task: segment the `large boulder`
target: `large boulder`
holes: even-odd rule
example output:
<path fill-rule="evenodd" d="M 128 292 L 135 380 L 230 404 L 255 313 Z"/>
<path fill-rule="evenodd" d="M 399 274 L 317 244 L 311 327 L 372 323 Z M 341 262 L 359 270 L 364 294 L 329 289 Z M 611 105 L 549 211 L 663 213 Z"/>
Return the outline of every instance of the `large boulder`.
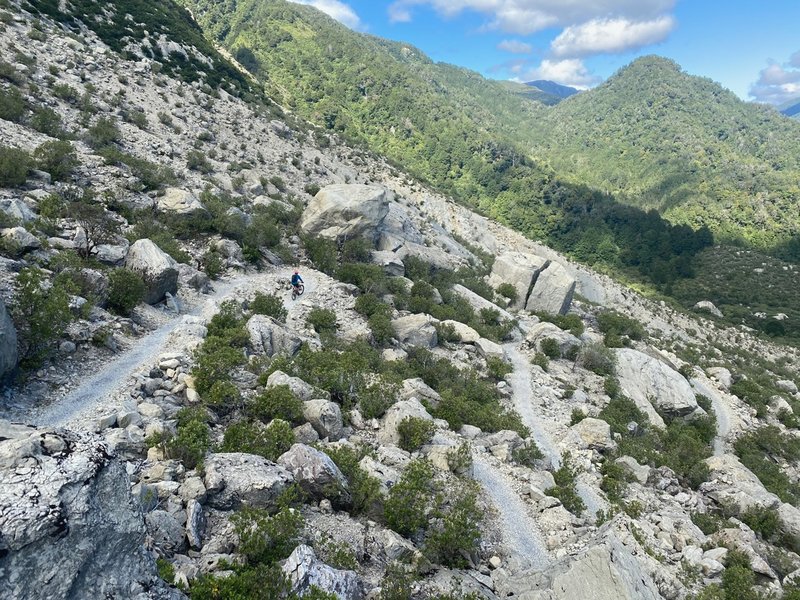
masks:
<path fill-rule="evenodd" d="M 300 226 L 305 233 L 330 239 L 341 239 L 357 237 L 364 237 L 376 241 L 385 218 L 389 210 L 389 204 L 393 197 L 392 192 L 378 185 L 348 184 L 334 184 L 321 189 L 312 200 L 304 211 Z"/>
<path fill-rule="evenodd" d="M 34 235 L 22 227 L 18 226 L 2 230 L 2 237 L 9 250 L 19 255 L 32 251 L 41 247 L 41 241 Z"/>
<path fill-rule="evenodd" d="M 301 489 L 317 500 L 327 498 L 332 502 L 334 506 L 343 507 L 349 506 L 352 502 L 349 486 L 346 478 L 330 457 L 324 453 L 307 445 L 296 443 L 286 452 L 278 458 L 277 463 L 282 466 L 290 472 Z"/>
<path fill-rule="evenodd" d="M 282 570 L 290 581 L 292 592 L 302 596 L 311 586 L 315 586 L 328 593 L 334 595 L 342 600 L 361 600 L 364 596 L 363 589 L 357 574 L 353 571 L 335 569 L 317 559 L 313 549 L 301 543 L 292 553 L 283 565 Z"/>
<path fill-rule="evenodd" d="M 534 312 L 544 312 L 554 314 L 566 314 L 571 304 L 576 286 L 576 281 L 561 264 L 550 262 L 548 266 L 540 272 L 526 302 L 526 310 Z"/>
<path fill-rule="evenodd" d="M 116 598 L 182 598 L 181 594 L 168 588 L 158 577 L 154 559 L 145 547 L 146 530 L 140 503 L 131 496 L 129 479 L 123 466 L 111 456 L 102 440 L 86 434 L 5 426 L 0 421 L 0 598 L 80 598 L 91 597 Z"/>
<path fill-rule="evenodd" d="M 525 340 L 528 345 L 535 350 L 540 351 L 542 342 L 546 339 L 554 339 L 562 353 L 566 352 L 573 346 L 580 346 L 582 342 L 568 331 L 563 330 L 553 323 L 542 321 L 533 325 L 528 328 Z"/>
<path fill-rule="evenodd" d="M 378 439 L 385 444 L 399 445 L 400 437 L 398 427 L 403 420 L 410 417 L 420 418 L 430 421 L 434 420 L 430 415 L 420 401 L 415 398 L 407 400 L 401 400 L 390 407 L 387 411 L 383 419 L 383 427 L 378 435 Z"/>
<path fill-rule="evenodd" d="M 395 319 L 391 322 L 396 337 L 401 343 L 426 348 L 434 348 L 438 343 L 437 331 L 433 324 L 437 322 L 433 317 L 426 314 L 414 314 Z"/>
<path fill-rule="evenodd" d="M 241 453 L 220 453 L 209 455 L 205 462 L 205 486 L 209 505 L 215 508 L 226 510 L 237 509 L 242 506 L 272 509 L 281 495 L 293 481 L 292 475 L 284 468 L 260 456 Z"/>
<path fill-rule="evenodd" d="M 133 243 L 130 247 L 125 258 L 125 267 L 139 274 L 145 282 L 146 288 L 144 301 L 148 304 L 155 304 L 163 300 L 168 292 L 173 295 L 177 293 L 178 271 L 176 261 L 158 247 L 155 243 L 148 239 L 140 239 Z"/>
<path fill-rule="evenodd" d="M 26 203 L 18 199 L 4 199 L 0 199 L 0 212 L 13 219 L 20 223 L 26 223 L 35 220 L 37 216 Z"/>
<path fill-rule="evenodd" d="M 717 456 L 712 456 L 705 461 L 709 469 L 709 476 L 707 481 L 701 485 L 701 490 L 720 505 L 731 511 L 736 515 L 741 515 L 751 508 L 768 509 L 774 509 L 780 507 L 781 501 L 777 496 L 766 490 L 760 480 L 733 455 L 724 454 Z"/>
<path fill-rule="evenodd" d="M 276 370 L 267 378 L 266 388 L 271 388 L 284 385 L 289 387 L 293 394 L 303 401 L 308 401 L 316 398 L 329 397 L 328 393 L 319 390 L 310 384 L 299 378 L 290 376 L 282 371 Z"/>
<path fill-rule="evenodd" d="M 451 291 L 468 302 L 477 313 L 484 309 L 491 310 L 498 312 L 502 320 L 512 320 L 515 318 L 509 312 L 503 309 L 469 289 L 459 284 L 452 285 Z"/>
<path fill-rule="evenodd" d="M 616 444 L 612 437 L 609 424 L 604 420 L 588 417 L 583 419 L 571 428 L 574 432 L 576 432 L 585 446 L 591 448 L 603 451 L 615 448 Z"/>
<path fill-rule="evenodd" d="M 174 213 L 180 215 L 193 215 L 208 212 L 197 196 L 190 191 L 178 188 L 167 188 L 164 193 L 158 200 L 158 208 L 163 211 Z"/>
<path fill-rule="evenodd" d="M 495 289 L 504 283 L 510 284 L 517 290 L 517 299 L 511 304 L 511 308 L 520 309 L 525 307 L 533 285 L 540 273 L 550 263 L 547 259 L 531 254 L 516 252 L 507 252 L 496 257 L 488 283 Z"/>
<path fill-rule="evenodd" d="M 328 400 L 320 399 L 315 399 L 303 403 L 304 418 L 309 422 L 321 438 L 326 438 L 330 441 L 335 441 L 342 438 L 344 431 L 343 421 L 339 405 Z"/>
<path fill-rule="evenodd" d="M 616 350 L 617 362 L 617 374 L 622 392 L 636 403 L 637 407 L 648 415 L 652 424 L 660 427 L 664 427 L 664 422 L 653 407 L 657 408 L 662 412 L 676 417 L 689 415 L 698 409 L 695 393 L 686 379 L 680 374 L 658 359 L 633 349 L 624 348 Z"/>
<path fill-rule="evenodd" d="M 250 339 L 250 345 L 254 352 L 268 356 L 273 356 L 280 353 L 292 355 L 298 351 L 302 343 L 301 339 L 273 318 L 266 315 L 254 315 L 248 321 L 246 326 Z"/>
<path fill-rule="evenodd" d="M 17 333 L 14 324 L 6 307 L 2 300 L 0 300 L 0 379 L 16 368 L 18 360 L 17 337 Z"/>
<path fill-rule="evenodd" d="M 402 386 L 399 392 L 399 399 L 406 400 L 414 398 L 425 402 L 433 408 L 437 407 L 442 397 L 432 388 L 425 383 L 421 378 L 411 378 L 403 381 Z"/>

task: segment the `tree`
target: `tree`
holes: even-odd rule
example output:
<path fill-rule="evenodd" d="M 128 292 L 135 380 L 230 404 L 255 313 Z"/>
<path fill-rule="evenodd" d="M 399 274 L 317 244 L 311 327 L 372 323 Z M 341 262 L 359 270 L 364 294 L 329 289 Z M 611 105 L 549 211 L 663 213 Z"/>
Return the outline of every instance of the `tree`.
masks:
<path fill-rule="evenodd" d="M 93 193 L 85 189 L 81 198 L 73 198 L 68 207 L 69 215 L 76 220 L 85 234 L 76 240 L 76 249 L 79 255 L 85 259 L 95 253 L 98 245 L 113 242 L 121 232 L 120 225 L 111 214 L 99 203 L 94 200 Z"/>

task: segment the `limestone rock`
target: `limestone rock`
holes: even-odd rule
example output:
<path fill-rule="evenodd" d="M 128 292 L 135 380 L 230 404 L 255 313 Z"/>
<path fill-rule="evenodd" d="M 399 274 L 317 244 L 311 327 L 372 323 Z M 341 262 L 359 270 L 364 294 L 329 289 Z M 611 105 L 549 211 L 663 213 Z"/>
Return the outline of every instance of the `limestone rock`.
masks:
<path fill-rule="evenodd" d="M 352 502 L 349 486 L 346 478 L 328 455 L 307 445 L 296 443 L 286 452 L 278 458 L 277 463 L 289 471 L 302 489 L 317 500 L 324 498 L 330 499 L 334 506 L 343 507 L 349 506 Z"/>
<path fill-rule="evenodd" d="M 705 460 L 710 470 L 708 481 L 701 485 L 701 490 L 721 505 L 731 510 L 737 515 L 741 515 L 750 508 L 777 508 L 781 503 L 777 496 L 767 491 L 755 475 L 740 463 L 737 457 L 727 454 L 713 456 Z"/>
<path fill-rule="evenodd" d="M 292 475 L 284 468 L 260 456 L 241 453 L 221 453 L 209 455 L 205 462 L 205 485 L 209 503 L 212 507 L 225 510 L 236 509 L 242 506 L 261 508 L 272 508 L 276 500 L 293 481 Z"/>
<path fill-rule="evenodd" d="M 191 547 L 196 550 L 201 549 L 207 523 L 203 507 L 197 500 L 193 499 L 187 503 L 186 512 L 186 536 Z"/>
<path fill-rule="evenodd" d="M 22 227 L 12 227 L 14 228 L 2 229 L 2 235 L 3 239 L 9 246 L 11 250 L 15 251 L 19 254 L 23 254 L 41 247 L 41 243 L 37 237 Z"/>
<path fill-rule="evenodd" d="M 14 324 L 7 310 L 4 302 L 0 299 L 0 379 L 15 369 L 18 361 L 17 334 Z"/>
<path fill-rule="evenodd" d="M 344 427 L 340 408 L 338 404 L 324 399 L 317 399 L 309 401 L 303 403 L 304 418 L 310 423 L 321 438 L 326 438 L 331 441 L 335 441 L 341 439 Z"/>
<path fill-rule="evenodd" d="M 279 353 L 287 354 L 291 356 L 297 352 L 302 344 L 302 340 L 272 317 L 257 314 L 252 316 L 247 322 L 246 327 L 250 337 L 250 345 L 256 353 L 272 356 Z"/>
<path fill-rule="evenodd" d="M 571 346 L 581 346 L 581 341 L 569 332 L 563 330 L 554 324 L 544 321 L 542 321 L 529 327 L 526 336 L 526 343 L 536 350 L 540 352 L 542 342 L 546 339 L 555 339 L 562 353 L 568 351 Z"/>
<path fill-rule="evenodd" d="M 574 431 L 578 434 L 583 442 L 587 447 L 597 449 L 603 451 L 615 448 L 616 444 L 612 438 L 609 424 L 604 420 L 588 417 L 583 419 L 571 428 Z"/>
<path fill-rule="evenodd" d="M 511 304 L 511 308 L 518 309 L 525 308 L 532 286 L 543 269 L 548 265 L 549 261 L 536 255 L 518 252 L 509 252 L 496 256 L 488 282 L 495 289 L 505 282 L 513 285 L 517 292 L 517 299 Z"/>
<path fill-rule="evenodd" d="M 174 213 L 180 215 L 194 215 L 200 213 L 205 213 L 206 209 L 196 195 L 187 190 L 172 187 L 166 189 L 163 194 L 158 200 L 157 206 L 160 210 Z"/>
<path fill-rule="evenodd" d="M 0 199 L 0 212 L 4 213 L 9 217 L 23 224 L 36 219 L 36 214 L 23 201 L 16 199 Z"/>
<path fill-rule="evenodd" d="M 313 386 L 297 377 L 292 377 L 280 370 L 276 370 L 268 377 L 267 381 L 266 388 L 270 388 L 278 386 L 285 385 L 289 387 L 293 394 L 303 401 L 308 401 L 317 398 L 326 397 L 330 394 L 318 390 Z"/>
<path fill-rule="evenodd" d="M 402 387 L 399 393 L 399 398 L 403 400 L 408 400 L 415 398 L 421 401 L 425 401 L 429 405 L 434 408 L 438 406 L 438 404 L 441 400 L 441 396 L 420 378 L 405 379 L 402 383 Z"/>
<path fill-rule="evenodd" d="M 434 348 L 438 343 L 438 339 L 436 330 L 434 326 L 435 319 L 429 315 L 423 314 L 414 314 L 392 320 L 391 324 L 400 343 L 427 348 Z"/>
<path fill-rule="evenodd" d="M 450 290 L 468 302 L 476 312 L 486 309 L 492 310 L 498 312 L 502 320 L 512 320 L 515 318 L 509 312 L 505 310 L 465 287 L 459 284 L 455 284 Z"/>
<path fill-rule="evenodd" d="M 654 405 L 661 411 L 674 416 L 685 416 L 695 411 L 698 407 L 694 391 L 684 377 L 659 360 L 636 350 L 627 348 L 617 349 L 617 374 L 623 393 L 634 401 L 639 409 L 645 411 L 652 423 L 663 428 L 664 422 L 654 409 Z"/>
<path fill-rule="evenodd" d="M 461 342 L 465 344 L 473 344 L 479 340 L 481 336 L 478 332 L 471 327 L 458 321 L 452 320 L 446 320 L 441 322 L 442 325 L 448 327 L 452 327 Z"/>
<path fill-rule="evenodd" d="M 148 304 L 155 304 L 163 300 L 167 292 L 174 295 L 177 291 L 178 272 L 176 262 L 149 239 L 140 239 L 132 244 L 125 258 L 125 267 L 139 274 L 145 282 L 146 290 L 144 301 Z"/>
<path fill-rule="evenodd" d="M 162 551 L 170 554 L 180 552 L 185 547 L 185 534 L 184 527 L 177 521 L 173 515 L 164 510 L 155 510 L 146 514 L 145 521 L 146 525 L 156 547 Z"/>
<path fill-rule="evenodd" d="M 282 570 L 290 580 L 292 591 L 302 596 L 312 585 L 319 587 L 324 591 L 335 595 L 342 600 L 361 600 L 364 596 L 361 582 L 355 572 L 335 569 L 318 560 L 312 548 L 301 543 L 292 553 L 283 565 Z"/>
<path fill-rule="evenodd" d="M 381 431 L 378 435 L 379 440 L 383 443 L 391 444 L 395 445 L 399 444 L 400 436 L 397 430 L 398 426 L 405 418 L 414 417 L 432 421 L 433 419 L 422 404 L 417 400 L 412 398 L 408 400 L 401 400 L 390 407 L 387 411 L 383 419 L 383 426 Z"/>
<path fill-rule="evenodd" d="M 619 465 L 638 482 L 643 485 L 647 483 L 651 469 L 648 465 L 641 465 L 633 457 L 627 456 L 621 456 L 614 461 Z"/>
<path fill-rule="evenodd" d="M 721 318 L 725 315 L 710 301 L 699 301 L 694 305 L 693 309 L 696 311 L 700 311 L 707 312 L 711 314 L 716 317 Z"/>
<path fill-rule="evenodd" d="M 0 598 L 78 598 L 89 597 L 128 598 L 133 589 L 150 588 L 150 598 L 181 598 L 181 594 L 170 590 L 158 578 L 154 559 L 145 548 L 145 525 L 138 504 L 131 495 L 129 479 L 123 466 L 110 456 L 104 443 L 94 436 L 67 432 L 23 431 L 17 429 L 13 439 L 0 440 Z"/>
<path fill-rule="evenodd" d="M 505 359 L 505 350 L 498 344 L 485 338 L 480 338 L 475 344 L 475 346 L 481 356 L 485 358 L 495 358 L 503 360 Z"/>
<path fill-rule="evenodd" d="M 576 281 L 561 264 L 550 262 L 548 266 L 543 270 L 539 274 L 525 306 L 526 310 L 534 312 L 544 312 L 554 314 L 566 314 L 571 304 L 576 286 Z"/>
<path fill-rule="evenodd" d="M 389 209 L 389 203 L 393 198 L 393 194 L 383 187 L 376 185 L 348 184 L 334 184 L 321 189 L 308 205 L 303 214 L 300 226 L 305 233 L 330 239 L 339 239 L 361 237 L 376 240 Z"/>
<path fill-rule="evenodd" d="M 373 251 L 372 256 L 372 262 L 381 267 L 386 275 L 393 277 L 401 277 L 405 275 L 405 266 L 402 260 L 394 252 L 388 251 Z"/>

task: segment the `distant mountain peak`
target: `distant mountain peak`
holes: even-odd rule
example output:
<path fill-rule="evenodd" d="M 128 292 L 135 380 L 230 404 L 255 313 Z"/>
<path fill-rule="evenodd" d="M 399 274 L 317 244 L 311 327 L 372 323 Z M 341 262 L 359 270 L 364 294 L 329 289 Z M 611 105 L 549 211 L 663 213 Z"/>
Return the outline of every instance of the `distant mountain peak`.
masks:
<path fill-rule="evenodd" d="M 536 80 L 534 81 L 526 82 L 525 85 L 539 89 L 541 91 L 559 98 L 564 99 L 576 94 L 581 90 L 576 89 L 576 88 L 564 85 L 548 80 Z"/>

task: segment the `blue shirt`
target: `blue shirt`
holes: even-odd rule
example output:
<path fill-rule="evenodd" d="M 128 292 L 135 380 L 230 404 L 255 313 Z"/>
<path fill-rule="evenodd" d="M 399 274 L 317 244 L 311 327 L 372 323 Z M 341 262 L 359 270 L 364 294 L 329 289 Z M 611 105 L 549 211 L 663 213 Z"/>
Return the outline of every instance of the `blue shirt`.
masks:
<path fill-rule="evenodd" d="M 299 282 L 303 282 L 303 281 L 299 274 L 295 273 L 292 277 L 291 279 L 291 283 L 293 286 L 297 286 Z"/>

